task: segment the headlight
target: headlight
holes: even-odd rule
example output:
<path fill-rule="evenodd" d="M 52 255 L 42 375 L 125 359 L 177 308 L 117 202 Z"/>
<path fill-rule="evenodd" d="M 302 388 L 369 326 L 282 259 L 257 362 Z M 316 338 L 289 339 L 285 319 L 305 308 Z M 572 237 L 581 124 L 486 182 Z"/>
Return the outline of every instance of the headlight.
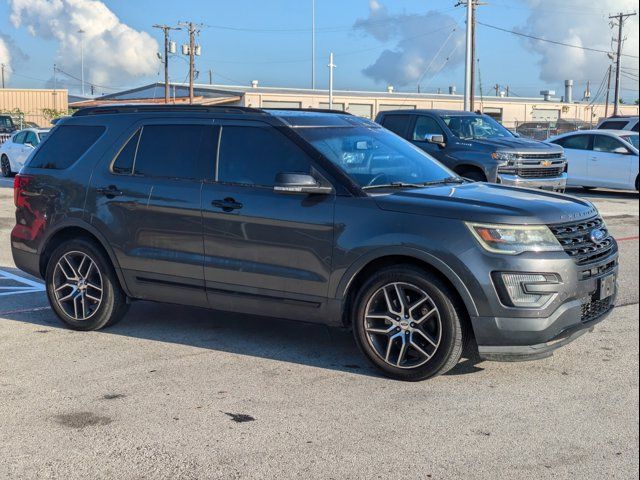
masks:
<path fill-rule="evenodd" d="M 509 161 L 513 162 L 516 160 L 516 156 L 514 153 L 497 151 L 497 152 L 492 153 L 491 155 L 494 160 L 503 161 Z"/>
<path fill-rule="evenodd" d="M 563 248 L 547 226 L 529 226 L 497 225 L 466 223 L 467 226 L 482 246 L 489 252 L 496 253 L 515 255 L 525 252 L 563 251 Z"/>

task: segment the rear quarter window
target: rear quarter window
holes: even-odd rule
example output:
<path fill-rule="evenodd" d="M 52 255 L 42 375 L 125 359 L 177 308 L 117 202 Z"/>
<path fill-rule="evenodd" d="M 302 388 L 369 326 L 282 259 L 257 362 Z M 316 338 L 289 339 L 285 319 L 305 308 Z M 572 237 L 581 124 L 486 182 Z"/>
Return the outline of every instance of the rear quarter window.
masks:
<path fill-rule="evenodd" d="M 67 125 L 61 125 L 53 131 L 43 143 L 30 161 L 28 167 L 35 168 L 62 170 L 68 168 L 82 157 L 96 142 L 105 131 L 105 127 L 101 126 Z"/>
<path fill-rule="evenodd" d="M 407 135 L 408 126 L 411 120 L 411 116 L 407 115 L 389 114 L 390 115 L 385 115 L 382 121 L 382 126 L 385 128 L 402 137 L 406 137 Z"/>

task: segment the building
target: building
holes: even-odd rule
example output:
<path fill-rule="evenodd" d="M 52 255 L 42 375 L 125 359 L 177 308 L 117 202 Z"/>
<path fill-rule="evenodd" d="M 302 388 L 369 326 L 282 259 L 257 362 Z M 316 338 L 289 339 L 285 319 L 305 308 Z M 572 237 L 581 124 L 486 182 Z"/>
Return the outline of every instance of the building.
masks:
<path fill-rule="evenodd" d="M 26 122 L 30 122 L 42 127 L 49 126 L 52 118 L 68 111 L 68 91 L 64 89 L 28 89 L 0 88 L 0 113 L 10 113 L 18 125 L 20 121 Z"/>
<path fill-rule="evenodd" d="M 582 102 L 566 103 L 545 93 L 546 97 L 532 98 L 496 96 L 477 97 L 475 101 L 477 109 L 512 128 L 524 123 L 567 121 L 583 125 L 593 125 L 605 115 L 605 105 Z M 194 103 L 209 105 L 230 105 L 260 108 L 329 108 L 329 91 L 289 88 L 260 87 L 255 80 L 250 86 L 194 85 Z M 440 109 L 463 110 L 463 97 L 454 93 L 446 94 L 422 94 L 387 91 L 383 92 L 349 91 L 335 90 L 333 96 L 333 108 L 368 118 L 374 118 L 380 111 L 396 109 Z M 157 103 L 164 102 L 164 83 L 156 83 L 108 95 L 90 101 L 71 104 L 72 108 L 114 103 L 152 102 Z M 188 97 L 188 84 L 171 84 L 171 102 L 184 103 Z M 638 105 L 622 105 L 621 114 L 638 115 Z M 613 109 L 610 105 L 608 114 L 612 114 Z"/>

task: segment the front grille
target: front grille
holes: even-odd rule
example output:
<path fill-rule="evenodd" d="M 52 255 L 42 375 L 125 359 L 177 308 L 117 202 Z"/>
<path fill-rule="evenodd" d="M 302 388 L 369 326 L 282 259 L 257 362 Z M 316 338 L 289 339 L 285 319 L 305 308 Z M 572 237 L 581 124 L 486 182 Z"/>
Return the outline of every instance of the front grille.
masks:
<path fill-rule="evenodd" d="M 516 158 L 521 159 L 534 159 L 538 160 L 545 159 L 559 159 L 563 157 L 563 153 L 559 152 L 560 153 L 519 153 L 515 154 Z"/>
<path fill-rule="evenodd" d="M 6 134 L 0 133 L 0 144 L 1 144 L 8 140 L 11 136 L 11 134 Z"/>
<path fill-rule="evenodd" d="M 612 305 L 612 297 L 601 300 L 592 300 L 583 304 L 581 314 L 581 322 L 587 323 L 594 320 L 606 313 L 611 309 Z"/>
<path fill-rule="evenodd" d="M 591 219 L 575 223 L 549 226 L 552 231 L 568 255 L 571 256 L 578 265 L 584 265 L 605 257 L 610 254 L 614 247 L 615 243 L 613 239 L 610 235 L 603 220 L 599 216 Z M 594 243 L 591 239 L 591 232 L 596 229 L 602 229 L 605 233 L 605 237 L 598 243 Z"/>
<path fill-rule="evenodd" d="M 552 178 L 561 176 L 564 171 L 564 167 L 556 168 L 536 168 L 519 167 L 516 174 L 522 178 Z"/>

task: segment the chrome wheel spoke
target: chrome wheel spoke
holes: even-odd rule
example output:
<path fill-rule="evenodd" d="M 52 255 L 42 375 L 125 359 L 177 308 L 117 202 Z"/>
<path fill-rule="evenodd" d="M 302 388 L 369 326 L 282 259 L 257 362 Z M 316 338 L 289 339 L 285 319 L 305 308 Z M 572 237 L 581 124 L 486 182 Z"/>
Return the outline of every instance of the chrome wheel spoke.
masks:
<path fill-rule="evenodd" d="M 377 356 L 393 367 L 407 369 L 419 367 L 427 362 L 433 357 L 439 346 L 442 333 L 442 325 L 438 307 L 423 289 L 415 285 L 403 282 L 393 282 L 380 287 L 368 300 L 364 316 L 364 332 L 369 345 Z"/>
<path fill-rule="evenodd" d="M 53 290 L 56 303 L 70 318 L 81 321 L 90 319 L 101 306 L 103 298 L 103 281 L 101 273 L 90 256 L 82 252 L 69 252 L 62 256 L 56 265 L 53 276 Z"/>

